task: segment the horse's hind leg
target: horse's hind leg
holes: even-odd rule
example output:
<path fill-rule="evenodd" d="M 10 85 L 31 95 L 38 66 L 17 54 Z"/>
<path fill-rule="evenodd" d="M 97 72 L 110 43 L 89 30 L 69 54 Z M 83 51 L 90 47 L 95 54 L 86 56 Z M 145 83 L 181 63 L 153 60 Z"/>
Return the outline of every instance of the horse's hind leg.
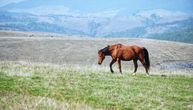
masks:
<path fill-rule="evenodd" d="M 137 60 L 138 59 L 134 59 L 133 61 L 135 69 L 134 68 L 134 72 L 133 74 L 134 76 L 136 72 L 138 67 Z"/>
<path fill-rule="evenodd" d="M 112 70 L 112 65 L 117 61 L 113 60 L 112 60 L 110 64 L 110 69 L 111 73 L 114 73 L 113 68 Z"/>
<path fill-rule="evenodd" d="M 146 66 L 144 58 L 139 58 L 140 61 L 144 67 L 147 75 L 149 75 L 147 66 Z"/>

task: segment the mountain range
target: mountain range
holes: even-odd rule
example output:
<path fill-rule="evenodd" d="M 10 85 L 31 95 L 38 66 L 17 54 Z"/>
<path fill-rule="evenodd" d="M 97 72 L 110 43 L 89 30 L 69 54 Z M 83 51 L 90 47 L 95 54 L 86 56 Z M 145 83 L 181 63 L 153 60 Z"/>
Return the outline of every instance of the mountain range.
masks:
<path fill-rule="evenodd" d="M 137 37 L 167 40 L 178 41 L 188 43 L 193 43 L 193 17 L 191 16 L 171 18 L 166 19 L 162 16 L 161 16 L 156 13 L 149 13 L 148 16 L 141 13 L 134 14 L 128 17 L 120 16 L 112 16 L 114 17 L 102 16 L 80 15 L 56 14 L 38 15 L 24 12 L 22 13 L 16 12 L 0 11 L 0 30 L 8 30 L 25 31 L 42 32 L 57 33 L 67 35 L 85 36 L 94 37 L 120 37 L 135 38 Z"/>

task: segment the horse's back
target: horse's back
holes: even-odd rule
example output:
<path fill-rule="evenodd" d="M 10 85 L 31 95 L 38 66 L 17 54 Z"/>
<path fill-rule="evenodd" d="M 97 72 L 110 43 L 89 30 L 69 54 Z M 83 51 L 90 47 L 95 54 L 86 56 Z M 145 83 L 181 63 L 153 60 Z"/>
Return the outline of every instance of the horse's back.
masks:
<path fill-rule="evenodd" d="M 132 51 L 136 53 L 138 53 L 142 51 L 143 49 L 144 48 L 136 45 L 126 45 L 120 44 L 116 44 L 111 46 L 115 47 L 114 48 L 120 51 Z"/>
<path fill-rule="evenodd" d="M 137 53 L 141 52 L 142 50 L 143 52 L 143 47 L 137 46 L 138 45 L 133 45 L 131 46 L 130 46 L 133 50 L 134 51 Z"/>
<path fill-rule="evenodd" d="M 117 49 L 121 48 L 125 45 L 121 44 L 115 44 L 110 46 L 113 47 L 111 48 Z"/>
<path fill-rule="evenodd" d="M 125 51 L 135 51 L 133 52 L 138 53 L 143 50 L 143 47 L 142 47 L 135 45 L 127 46 L 121 45 L 123 46 L 119 49 L 121 49 Z"/>
<path fill-rule="evenodd" d="M 117 57 L 123 60 L 127 60 L 127 61 L 137 58 L 141 51 L 142 51 L 141 47 L 134 45 L 130 46 L 120 45 L 121 46 L 117 49 L 116 54 Z"/>

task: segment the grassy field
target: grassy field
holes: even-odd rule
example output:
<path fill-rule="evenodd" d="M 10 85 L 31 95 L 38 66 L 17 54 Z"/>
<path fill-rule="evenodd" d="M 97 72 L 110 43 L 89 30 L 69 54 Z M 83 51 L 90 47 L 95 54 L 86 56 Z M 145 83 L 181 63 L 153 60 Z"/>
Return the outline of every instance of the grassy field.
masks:
<path fill-rule="evenodd" d="M 22 62 L 0 62 L 0 110 L 11 109 L 17 110 L 24 109 L 54 109 L 52 110 L 61 109 L 67 109 L 65 110 L 74 109 L 82 110 L 89 109 L 87 110 L 94 109 L 142 109 L 147 110 L 154 109 L 168 109 L 172 110 L 193 109 L 193 76 L 181 75 L 171 75 L 171 72 L 164 72 L 165 75 L 161 75 L 163 73 L 156 73 L 160 75 L 153 75 L 147 77 L 143 72 L 142 74 L 138 73 L 138 74 L 134 76 L 129 73 L 133 73 L 130 71 L 125 72 L 125 74 L 121 75 L 117 73 L 111 74 L 107 69 L 102 67 L 100 68 L 92 66 L 90 67 L 82 67 L 66 65 L 40 64 L 36 63 Z M 176 70 L 175 73 L 179 73 Z M 157 74 L 152 72 L 151 74 Z"/>
<path fill-rule="evenodd" d="M 4 110 L 8 109 L 13 110 L 43 110 L 41 109 L 50 110 L 71 110 L 116 109 L 143 109 L 147 110 L 154 109 L 168 109 L 170 110 L 193 109 L 193 64 L 192 60 L 193 56 L 193 45 L 189 44 L 174 42 L 163 41 L 147 39 L 130 39 L 124 38 L 116 39 L 94 38 L 78 38 L 75 36 L 64 36 L 45 33 L 32 33 L 8 31 L 0 31 L 0 110 Z M 145 74 L 144 69 L 140 63 L 139 64 L 137 75 L 133 76 L 132 73 L 134 69 L 132 62 L 122 62 L 123 75 L 119 74 L 116 63 L 113 67 L 116 73 L 112 74 L 109 71 L 109 67 L 110 57 L 106 57 L 101 67 L 97 65 L 97 50 L 109 45 L 117 43 L 121 43 L 127 45 L 137 45 L 146 47 L 149 51 L 151 64 L 150 76 L 148 78 Z"/>

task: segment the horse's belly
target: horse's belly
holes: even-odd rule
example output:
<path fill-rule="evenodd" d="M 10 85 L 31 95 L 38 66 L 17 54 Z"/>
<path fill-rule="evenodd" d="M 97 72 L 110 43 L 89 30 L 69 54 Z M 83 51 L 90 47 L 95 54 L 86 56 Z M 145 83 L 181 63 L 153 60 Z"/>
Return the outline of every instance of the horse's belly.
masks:
<path fill-rule="evenodd" d="M 135 52 L 132 51 L 134 50 L 128 49 L 120 49 L 117 54 L 117 57 L 122 60 L 125 61 L 129 61 L 135 59 L 136 55 L 135 57 Z"/>
<path fill-rule="evenodd" d="M 135 56 L 132 54 L 126 54 L 128 55 L 124 55 L 122 56 L 122 60 L 127 61 L 129 61 L 135 59 Z"/>
<path fill-rule="evenodd" d="M 123 59 L 123 61 L 131 61 L 133 59 Z"/>

